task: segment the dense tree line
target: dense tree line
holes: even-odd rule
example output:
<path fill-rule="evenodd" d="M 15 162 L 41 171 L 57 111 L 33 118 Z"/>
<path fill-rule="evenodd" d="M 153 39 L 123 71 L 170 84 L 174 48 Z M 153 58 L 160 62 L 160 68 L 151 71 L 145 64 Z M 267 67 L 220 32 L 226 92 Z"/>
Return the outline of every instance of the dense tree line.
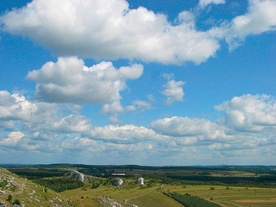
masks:
<path fill-rule="evenodd" d="M 186 207 L 220 207 L 220 205 L 213 203 L 210 202 L 201 198 L 196 196 L 192 196 L 188 194 L 182 195 L 184 194 L 175 193 L 175 192 L 173 193 L 163 193 L 166 195 L 172 198 L 182 204 Z"/>
<path fill-rule="evenodd" d="M 193 183 L 193 182 L 198 184 L 202 183 L 205 184 L 209 183 L 210 184 L 223 184 L 241 186 L 249 186 L 270 187 L 276 187 L 276 176 L 268 175 L 270 176 L 250 177 L 225 177 L 205 176 L 176 176 L 172 175 L 170 176 L 165 176 L 168 178 L 174 180 L 180 180 L 187 183 Z"/>
<path fill-rule="evenodd" d="M 34 168 L 9 168 L 9 171 L 18 175 L 22 177 L 24 177 L 30 180 L 41 179 L 39 178 L 56 177 L 63 176 L 64 174 L 68 172 L 68 170 L 54 169 L 35 168 Z"/>
<path fill-rule="evenodd" d="M 79 188 L 84 186 L 84 183 L 78 180 L 73 179 L 64 177 L 61 177 L 57 178 L 47 178 L 34 180 L 34 182 L 40 185 L 44 186 L 53 190 L 57 192 L 61 192 L 67 190 Z"/>

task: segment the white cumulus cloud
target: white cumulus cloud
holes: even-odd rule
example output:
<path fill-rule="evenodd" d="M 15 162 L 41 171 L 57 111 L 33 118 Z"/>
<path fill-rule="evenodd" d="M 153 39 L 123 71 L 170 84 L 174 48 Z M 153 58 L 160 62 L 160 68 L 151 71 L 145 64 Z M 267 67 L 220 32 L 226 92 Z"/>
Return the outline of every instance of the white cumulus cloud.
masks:
<path fill-rule="evenodd" d="M 31 102 L 27 100 L 24 96 L 18 93 L 15 93 L 11 94 L 7 91 L 0 91 L 0 120 L 7 120 L 5 121 L 11 120 L 9 121 L 16 120 L 29 120 L 31 115 L 37 112 L 37 106 Z"/>
<path fill-rule="evenodd" d="M 0 91 L 0 130 L 9 128 L 14 131 L 19 131 L 17 130 L 25 131 L 34 138 L 43 139 L 48 137 L 48 135 L 52 133 L 49 137 L 55 137 L 54 133 L 74 133 L 86 131 L 91 127 L 89 119 L 85 117 L 80 115 L 75 111 L 75 107 L 68 107 L 67 113 L 70 113 L 66 115 L 61 111 L 66 111 L 66 105 L 60 105 L 49 103 L 33 101 L 28 100 L 24 95 L 17 93 L 10 93 L 6 91 Z"/>
<path fill-rule="evenodd" d="M 181 117 L 173 116 L 175 117 L 160 119 L 155 121 L 151 123 L 151 127 L 158 133 L 174 137 L 196 137 L 200 139 L 218 139 L 225 138 L 223 127 L 220 126 L 208 120 L 185 117 Z"/>
<path fill-rule="evenodd" d="M 276 128 L 276 100 L 268 95 L 251 95 L 249 94 L 241 96 L 232 98 L 232 100 L 224 102 L 223 104 L 216 106 L 216 109 L 223 111 L 225 111 L 225 124 L 230 128 L 235 130 L 246 131 L 261 131 L 267 128 Z"/>
<path fill-rule="evenodd" d="M 20 131 L 13 131 L 15 132 L 11 132 L 7 135 L 2 138 L 2 136 L 0 136 L 0 146 L 4 148 L 6 148 L 10 150 L 13 149 L 17 151 L 20 150 L 25 151 L 32 150 L 36 150 L 38 147 L 38 145 L 34 143 L 31 142 L 29 138 L 25 134 Z"/>
<path fill-rule="evenodd" d="M 102 62 L 91 67 L 85 66 L 84 61 L 75 57 L 70 57 L 68 58 L 59 58 L 57 62 L 49 62 L 43 65 L 41 69 L 32 71 L 28 73 L 27 78 L 36 82 L 36 95 L 42 100 L 47 102 L 74 103 L 109 104 L 116 103 L 121 99 L 120 92 L 121 91 L 126 88 L 126 81 L 139 78 L 143 72 L 143 65 L 135 64 L 128 67 L 123 67 L 116 69 L 111 62 Z M 105 108 L 102 110 L 110 110 Z"/>
<path fill-rule="evenodd" d="M 23 138 L 25 136 L 22 132 L 18 131 L 19 132 L 12 132 L 5 138 L 1 140 L 0 139 L 0 144 L 6 146 L 13 146 L 18 144 Z"/>
<path fill-rule="evenodd" d="M 121 58 L 133 60 L 139 60 L 147 62 L 157 62 L 167 64 L 181 64 L 187 62 L 192 62 L 199 64 L 214 56 L 221 46 L 220 41 L 226 39 L 230 46 L 230 48 L 234 48 L 249 35 L 257 35 L 266 32 L 275 30 L 276 24 L 276 4 L 275 0 L 249 0 L 249 7 L 247 13 L 236 17 L 231 20 L 222 19 L 220 26 L 214 27 L 204 31 L 196 28 L 196 15 L 190 11 L 181 11 L 173 23 L 169 22 L 166 15 L 154 12 L 143 7 L 139 7 L 135 9 L 130 9 L 127 0 L 95 0 L 91 1 L 81 0 L 47 0 L 36 0 L 19 9 L 15 9 L 6 13 L 0 17 L 1 30 L 14 34 L 25 36 L 43 45 L 61 56 L 76 56 L 87 57 L 95 59 L 100 58 L 112 60 Z M 223 4 L 226 0 L 199 0 L 199 6 L 203 8 L 210 4 Z"/>
<path fill-rule="evenodd" d="M 131 59 L 137 59 L 148 62 L 173 63 L 179 64 L 187 61 L 191 61 L 198 64 L 213 56 L 220 47 L 218 40 L 208 34 L 208 31 L 200 31 L 195 28 L 193 22 L 193 15 L 188 12 L 182 12 L 179 16 L 178 24 L 175 25 L 169 22 L 166 16 L 159 13 L 157 14 L 143 7 L 139 7 L 136 9 L 130 9 L 127 0 L 95 0 L 91 1 L 81 0 L 35 0 L 22 8 L 13 10 L 0 17 L 0 21 L 4 30 L 11 33 L 26 36 L 44 45 L 56 53 L 62 56 L 66 55 L 81 56 L 95 58 L 118 59 L 122 58 Z"/>
<path fill-rule="evenodd" d="M 244 40 L 247 36 L 252 35 L 257 35 L 265 32 L 272 31 L 276 30 L 276 0 L 249 0 L 249 8 L 247 13 L 243 15 L 235 17 L 230 24 L 230 28 L 226 35 L 226 39 L 230 45 L 230 47 L 236 47 L 240 41 Z"/>
<path fill-rule="evenodd" d="M 184 82 L 182 81 L 169 80 L 164 86 L 164 91 L 163 89 L 162 94 L 166 96 L 167 99 L 166 102 L 167 105 L 171 105 L 173 103 L 177 101 L 183 101 L 184 97 L 184 93 L 183 88 Z"/>

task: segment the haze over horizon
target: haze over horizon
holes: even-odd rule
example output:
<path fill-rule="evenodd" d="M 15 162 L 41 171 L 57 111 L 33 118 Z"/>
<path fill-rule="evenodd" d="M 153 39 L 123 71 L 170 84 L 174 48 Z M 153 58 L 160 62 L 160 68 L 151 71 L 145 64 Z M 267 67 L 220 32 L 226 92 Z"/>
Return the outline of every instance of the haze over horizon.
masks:
<path fill-rule="evenodd" d="M 127 0 L 12 0 L 0 4 L 0 163 L 33 164 L 64 163 L 104 164 L 170 165 L 180 166 L 201 165 L 276 165 L 276 12 L 276 0 L 204 0 L 194 1 L 172 0 Z"/>

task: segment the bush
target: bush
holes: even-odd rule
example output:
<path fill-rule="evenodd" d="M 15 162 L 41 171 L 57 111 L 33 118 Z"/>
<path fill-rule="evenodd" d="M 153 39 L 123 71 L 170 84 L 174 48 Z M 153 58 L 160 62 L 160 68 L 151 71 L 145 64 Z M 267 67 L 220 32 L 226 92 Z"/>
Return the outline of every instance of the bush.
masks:
<path fill-rule="evenodd" d="M 11 201 L 12 199 L 13 198 L 11 194 L 9 194 L 7 200 L 7 201 Z"/>
<path fill-rule="evenodd" d="M 13 204 L 20 205 L 21 204 L 19 200 L 17 198 L 13 203 Z"/>
<path fill-rule="evenodd" d="M 101 184 L 99 181 L 94 181 L 92 184 L 91 189 L 95 189 L 99 187 Z"/>

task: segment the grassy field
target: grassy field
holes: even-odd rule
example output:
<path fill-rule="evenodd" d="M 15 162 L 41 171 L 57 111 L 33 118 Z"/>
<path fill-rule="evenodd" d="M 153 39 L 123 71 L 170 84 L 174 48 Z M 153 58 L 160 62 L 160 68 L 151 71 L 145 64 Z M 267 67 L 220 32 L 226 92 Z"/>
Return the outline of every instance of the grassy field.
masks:
<path fill-rule="evenodd" d="M 199 185 L 173 186 L 175 185 L 158 185 L 151 187 L 124 186 L 119 189 L 119 188 L 108 186 L 102 186 L 96 189 L 90 189 L 88 184 L 85 189 L 77 189 L 64 192 L 60 194 L 65 197 L 69 197 L 73 202 L 73 204 L 77 206 L 93 207 L 101 207 L 98 203 L 98 198 L 106 196 L 116 201 L 125 206 L 133 204 L 144 207 L 178 207 L 183 206 L 162 193 L 165 192 L 178 192 L 184 194 L 188 193 L 205 199 L 211 202 L 217 203 L 223 207 L 263 207 L 261 206 L 270 207 L 276 207 L 276 190 L 275 188 L 231 187 L 221 186 Z"/>
<path fill-rule="evenodd" d="M 186 188 L 177 187 L 171 186 L 167 189 L 181 193 L 189 193 L 203 198 L 207 200 L 211 200 L 223 206 L 232 207 L 246 207 L 244 206 L 259 207 L 263 206 L 276 207 L 276 188 L 270 188 L 238 187 L 214 186 L 204 185 L 202 186 L 186 186 Z"/>
<path fill-rule="evenodd" d="M 145 188 L 141 187 L 125 188 L 109 187 L 102 186 L 96 189 L 78 189 L 62 192 L 61 195 L 67 197 L 71 199 L 74 205 L 78 206 L 93 207 L 101 207 L 98 202 L 98 197 L 108 197 L 113 199 L 121 204 L 125 206 L 129 206 L 130 204 L 134 204 L 140 207 L 181 207 L 182 205 L 172 199 L 171 199 L 166 196 L 161 192 L 157 190 L 158 187 Z"/>

